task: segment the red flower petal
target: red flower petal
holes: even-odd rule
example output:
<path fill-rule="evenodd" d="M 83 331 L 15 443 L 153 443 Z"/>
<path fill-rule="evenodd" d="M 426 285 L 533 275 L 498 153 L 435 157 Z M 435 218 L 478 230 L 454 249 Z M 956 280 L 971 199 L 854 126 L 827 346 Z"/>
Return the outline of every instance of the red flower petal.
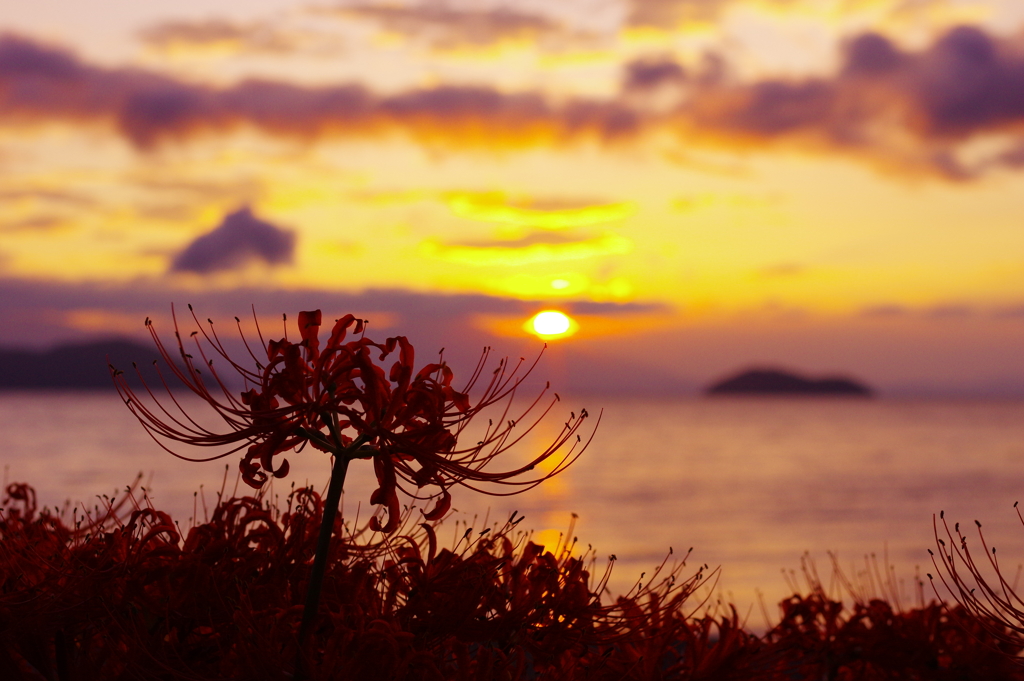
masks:
<path fill-rule="evenodd" d="M 441 496 L 437 501 L 434 508 L 428 512 L 424 512 L 424 518 L 429 521 L 433 521 L 441 519 L 447 514 L 451 507 L 451 496 L 446 487 L 441 487 Z"/>
<path fill-rule="evenodd" d="M 309 352 L 309 356 L 314 359 L 319 355 L 319 344 L 318 334 L 322 319 L 322 314 L 320 310 L 303 311 L 298 314 L 298 324 L 301 337 Z"/>

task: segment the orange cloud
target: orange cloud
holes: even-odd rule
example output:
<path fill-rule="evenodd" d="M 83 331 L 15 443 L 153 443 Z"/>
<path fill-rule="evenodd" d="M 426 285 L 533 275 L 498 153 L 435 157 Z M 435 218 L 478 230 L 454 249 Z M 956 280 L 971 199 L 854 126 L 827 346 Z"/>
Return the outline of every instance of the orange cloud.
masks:
<path fill-rule="evenodd" d="M 686 0 L 629 0 L 626 4 L 628 13 L 627 20 L 628 25 L 639 28 L 667 30 L 676 29 L 685 22 L 700 21 L 707 21 L 717 18 L 725 7 L 734 4 L 737 0 L 705 0 L 701 2 L 694 2 Z"/>
<path fill-rule="evenodd" d="M 347 18 L 365 19 L 374 23 L 384 30 L 411 40 L 430 45 L 433 49 L 444 50 L 471 47 L 483 47 L 513 41 L 535 41 L 563 45 L 570 40 L 578 39 L 582 36 L 556 19 L 535 12 L 523 11 L 511 7 L 469 8 L 429 3 L 416 5 L 351 4 L 319 12 L 329 12 Z"/>
<path fill-rule="evenodd" d="M 635 202 L 623 202 L 567 207 L 553 207 L 519 206 L 509 202 L 503 193 L 452 193 L 445 198 L 449 209 L 458 216 L 476 220 L 553 230 L 593 225 L 622 220 L 634 214 L 637 208 Z"/>
<path fill-rule="evenodd" d="M 138 314 L 121 312 L 116 310 L 97 308 L 80 308 L 62 313 L 53 313 L 57 316 L 62 317 L 63 324 L 74 330 L 91 333 L 120 334 L 128 335 L 139 334 L 143 325 Z"/>
<path fill-rule="evenodd" d="M 426 240 L 420 246 L 420 253 L 425 256 L 459 264 L 481 267 L 506 266 L 518 266 L 531 264 L 585 259 L 596 257 L 627 254 L 632 251 L 633 243 L 627 238 L 607 232 L 594 239 L 544 242 L 540 241 L 511 246 L 501 245 L 477 245 L 447 244 L 435 239 Z"/>

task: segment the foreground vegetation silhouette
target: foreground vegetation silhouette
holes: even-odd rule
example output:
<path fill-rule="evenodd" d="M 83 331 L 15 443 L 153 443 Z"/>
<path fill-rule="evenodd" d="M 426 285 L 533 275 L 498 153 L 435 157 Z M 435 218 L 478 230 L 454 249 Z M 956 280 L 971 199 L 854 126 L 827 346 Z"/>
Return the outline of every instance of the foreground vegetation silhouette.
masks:
<path fill-rule="evenodd" d="M 709 575 L 705 568 L 686 573 L 685 559 L 667 562 L 625 594 L 615 597 L 606 589 L 612 562 L 598 570 L 594 552 L 567 534 L 555 549 L 546 550 L 519 527 L 521 518 L 481 528 L 417 522 L 420 510 L 409 508 L 392 535 L 336 519 L 322 598 L 309 641 L 308 676 L 315 680 L 448 681 L 766 679 L 770 680 L 871 679 L 1024 679 L 1024 673 L 1012 658 L 1022 648 L 999 637 L 998 624 L 934 602 L 903 610 L 886 601 L 858 598 L 850 608 L 826 596 L 820 582 L 781 603 L 781 621 L 763 636 L 748 632 L 731 606 L 707 607 Z M 277 506 L 260 497 L 221 497 L 206 519 L 183 529 L 134 491 L 89 512 L 37 508 L 32 488 L 16 483 L 7 487 L 0 517 L 0 678 L 71 681 L 99 679 L 276 679 L 293 677 L 303 605 L 324 508 L 320 496 L 311 489 L 296 489 Z"/>
<path fill-rule="evenodd" d="M 236 316 L 239 335 L 249 357 L 241 363 L 230 356 L 210 319 L 203 325 L 189 304 L 193 324 L 188 350 L 173 307 L 176 352 L 169 352 L 148 317 L 145 322 L 168 371 L 182 387 L 200 398 L 219 423 L 208 428 L 185 410 L 160 371 L 164 397 L 158 398 L 135 366 L 145 400 L 129 385 L 124 373 L 111 366 L 112 379 L 126 405 L 159 445 L 183 460 L 212 460 L 245 451 L 238 465 L 242 481 L 258 490 L 273 478 L 284 478 L 291 468 L 285 454 L 308 446 L 330 456 L 331 474 L 302 615 L 296 668 L 299 679 L 308 675 L 308 641 L 317 614 L 338 507 L 350 462 L 360 459 L 372 460 L 378 487 L 368 499 L 380 509 L 369 521 L 369 530 L 388 535 L 399 527 L 399 490 L 412 500 L 434 499 L 433 508 L 422 515 L 427 522 L 443 518 L 451 507 L 451 488 L 459 485 L 489 494 L 506 496 L 530 489 L 570 466 L 590 444 L 578 433 L 589 415 L 585 409 L 572 413 L 553 441 L 526 461 L 499 471 L 492 465 L 531 432 L 561 398 L 547 398 L 549 383 L 525 409 L 515 409 L 515 394 L 536 365 L 511 364 L 505 358 L 488 372 L 488 348 L 461 390 L 453 387 L 454 374 L 442 358 L 417 370 L 413 345 L 403 335 L 376 342 L 366 336 L 366 322 L 349 314 L 335 321 L 325 346 L 320 345 L 321 310 L 299 312 L 296 342 L 289 340 L 286 314 L 283 338 L 265 341 L 253 310 L 260 345 L 253 351 Z M 174 450 L 176 444 L 216 449 L 201 459 Z M 490 416 L 468 445 L 462 436 L 473 422 L 481 422 L 485 414 Z M 238 394 L 230 379 L 240 379 L 245 389 Z"/>
<path fill-rule="evenodd" d="M 940 512 L 939 518 L 933 520 L 937 551 L 929 550 L 936 573 L 927 575 L 933 583 L 937 580 L 942 583 L 959 607 L 972 615 L 991 637 L 1010 649 L 1024 649 L 1024 602 L 1017 590 L 1024 567 L 1017 565 L 1015 575 L 1011 580 L 1000 565 L 995 546 L 990 546 L 984 535 L 980 521 L 975 521 L 982 558 L 972 553 L 967 536 L 962 532 L 958 521 L 950 531 L 944 512 Z M 1013 506 L 1020 521 L 1024 526 L 1024 519 L 1018 502 Z"/>

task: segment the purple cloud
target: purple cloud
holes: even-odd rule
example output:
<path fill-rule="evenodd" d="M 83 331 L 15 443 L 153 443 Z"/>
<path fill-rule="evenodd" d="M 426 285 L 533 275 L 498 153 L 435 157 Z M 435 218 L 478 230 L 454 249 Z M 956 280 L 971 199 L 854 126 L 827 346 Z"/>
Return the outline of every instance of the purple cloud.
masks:
<path fill-rule="evenodd" d="M 852 40 L 847 47 L 846 56 L 846 62 L 842 72 L 848 77 L 853 76 L 875 76 L 892 72 L 906 63 L 906 58 L 887 38 L 875 33 L 865 33 Z"/>
<path fill-rule="evenodd" d="M 1024 116 L 1024 55 L 1010 51 L 979 29 L 963 26 L 951 30 L 917 61 L 913 72 L 919 83 L 916 94 L 934 132 L 955 137 L 969 134 L 977 129 L 1017 122 Z"/>
<path fill-rule="evenodd" d="M 257 260 L 273 265 L 292 263 L 296 238 L 293 232 L 256 218 L 247 206 L 226 216 L 217 228 L 198 237 L 176 256 L 171 266 L 171 272 L 190 272 L 203 274 L 235 268 Z"/>
<path fill-rule="evenodd" d="M 695 90 L 690 109 L 679 112 L 688 124 L 707 131 L 716 131 L 763 143 L 796 140 L 814 146 L 853 153 L 903 170 L 916 169 L 956 180 L 969 179 L 994 166 L 1019 167 L 1024 139 L 1024 56 L 1008 41 L 1002 41 L 975 27 L 963 26 L 950 30 L 930 47 L 918 52 L 904 52 L 885 37 L 874 33 L 861 34 L 847 45 L 844 67 L 834 77 L 797 80 L 772 79 L 748 84 L 715 84 Z M 1018 136 L 1018 140 L 989 158 L 969 165 L 957 156 L 957 145 L 977 134 L 1000 132 Z"/>
<path fill-rule="evenodd" d="M 414 90 L 382 97 L 355 83 L 318 87 L 304 87 L 276 81 L 249 80 L 221 89 L 181 81 L 141 69 L 108 69 L 86 65 L 68 51 L 43 46 L 15 35 L 0 37 L 0 114 L 9 121 L 33 122 L 48 119 L 77 120 L 111 124 L 140 149 L 146 149 L 166 140 L 183 139 L 201 132 L 222 132 L 245 122 L 269 133 L 309 138 L 328 134 L 369 135 L 402 129 L 416 138 L 473 146 L 497 147 L 522 144 L 531 140 L 558 141 L 593 133 L 601 137 L 614 136 L 632 124 L 631 112 L 614 102 L 578 99 L 557 110 L 539 93 L 506 94 L 486 86 L 447 86 Z"/>
<path fill-rule="evenodd" d="M 623 89 L 627 92 L 635 91 L 640 92 L 653 90 L 666 85 L 679 85 L 685 83 L 688 77 L 687 70 L 670 57 L 657 56 L 638 59 L 627 64 L 625 70 L 623 81 Z"/>
<path fill-rule="evenodd" d="M 663 56 L 626 64 L 621 95 L 605 99 L 575 98 L 555 105 L 539 92 L 505 93 L 488 86 L 472 85 L 415 89 L 382 97 L 358 82 L 312 88 L 268 80 L 251 80 L 223 88 L 189 83 L 141 69 L 111 69 L 87 65 L 70 53 L 9 35 L 0 39 L 0 116 L 12 123 L 52 119 L 86 121 L 111 125 L 141 149 L 202 133 L 223 132 L 245 123 L 270 134 L 312 138 L 327 135 L 380 135 L 400 131 L 421 142 L 463 148 L 519 148 L 532 145 L 559 145 L 593 138 L 607 143 L 636 138 L 651 130 L 671 130 L 687 142 L 736 146 L 792 144 L 824 152 L 849 154 L 897 171 L 929 173 L 953 180 L 968 180 L 994 167 L 1024 167 L 1024 56 L 1007 40 L 998 39 L 977 28 L 963 26 L 951 30 L 926 49 L 910 53 L 874 32 L 860 35 L 847 44 L 844 65 L 834 76 L 790 80 L 773 78 L 743 84 L 700 73 L 690 76 L 685 66 Z M 1011 140 L 986 158 L 967 162 L 958 155 L 960 145 L 981 134 L 1001 133 Z M 642 94 L 670 84 L 682 94 L 668 108 L 648 106 Z"/>

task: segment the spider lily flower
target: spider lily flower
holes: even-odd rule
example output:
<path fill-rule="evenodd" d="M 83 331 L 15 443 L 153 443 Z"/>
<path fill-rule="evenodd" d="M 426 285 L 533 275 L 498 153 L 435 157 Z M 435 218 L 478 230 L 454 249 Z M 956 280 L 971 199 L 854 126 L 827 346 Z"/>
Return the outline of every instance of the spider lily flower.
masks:
<path fill-rule="evenodd" d="M 508 495 L 523 491 L 560 472 L 576 460 L 589 443 L 579 432 L 589 416 L 585 410 L 571 416 L 549 446 L 518 467 L 494 471 L 491 462 L 519 442 L 548 414 L 559 398 L 547 387 L 524 409 L 513 412 L 513 397 L 537 363 L 500 361 L 489 371 L 490 348 L 486 349 L 463 388 L 453 388 L 453 372 L 443 359 L 416 369 L 414 346 L 402 335 L 378 343 L 364 336 L 365 324 L 350 314 L 336 320 L 324 345 L 320 343 L 321 311 L 301 311 L 298 316 L 299 341 L 260 339 L 262 361 L 246 342 L 252 365 L 237 363 L 228 354 L 210 319 L 204 326 L 188 306 L 199 329 L 190 336 L 195 351 L 189 353 L 174 315 L 176 353 L 163 343 L 150 320 L 145 321 L 170 374 L 203 401 L 222 419 L 225 428 L 209 429 L 188 415 L 171 389 L 164 371 L 159 374 L 166 397 L 160 397 L 146 381 L 137 395 L 120 372 L 110 367 L 119 393 L 133 413 L 162 448 L 188 461 L 207 461 L 244 451 L 240 461 L 241 479 L 258 489 L 271 477 L 284 477 L 290 468 L 284 453 L 309 445 L 340 460 L 372 459 L 378 485 L 370 501 L 386 508 L 386 523 L 375 517 L 373 529 L 391 533 L 399 524 L 399 491 L 416 499 L 435 499 L 434 507 L 424 515 L 429 520 L 441 519 L 451 507 L 450 487 L 461 485 L 493 495 Z M 468 446 L 459 442 L 467 427 L 485 412 L 494 414 L 483 433 Z M 236 396 L 214 361 L 224 362 L 241 377 L 246 389 Z M 175 443 L 222 449 L 209 457 L 189 457 L 174 450 Z"/>
<path fill-rule="evenodd" d="M 995 546 L 990 546 L 985 538 L 980 521 L 975 520 L 979 543 L 974 545 L 975 551 L 972 555 L 967 536 L 961 530 L 959 521 L 951 532 L 943 511 L 939 513 L 938 521 L 933 514 L 933 530 L 936 542 L 936 551 L 928 550 L 937 575 L 926 574 L 937 596 L 941 598 L 936 582 L 941 582 L 956 604 L 973 622 L 974 627 L 981 629 L 999 643 L 1005 654 L 1016 662 L 1020 660 L 1020 652 L 1024 647 L 1024 601 L 1018 590 L 1019 573 L 1011 582 L 1001 568 Z M 1024 520 L 1019 504 L 1015 501 L 1014 508 L 1022 525 Z"/>

